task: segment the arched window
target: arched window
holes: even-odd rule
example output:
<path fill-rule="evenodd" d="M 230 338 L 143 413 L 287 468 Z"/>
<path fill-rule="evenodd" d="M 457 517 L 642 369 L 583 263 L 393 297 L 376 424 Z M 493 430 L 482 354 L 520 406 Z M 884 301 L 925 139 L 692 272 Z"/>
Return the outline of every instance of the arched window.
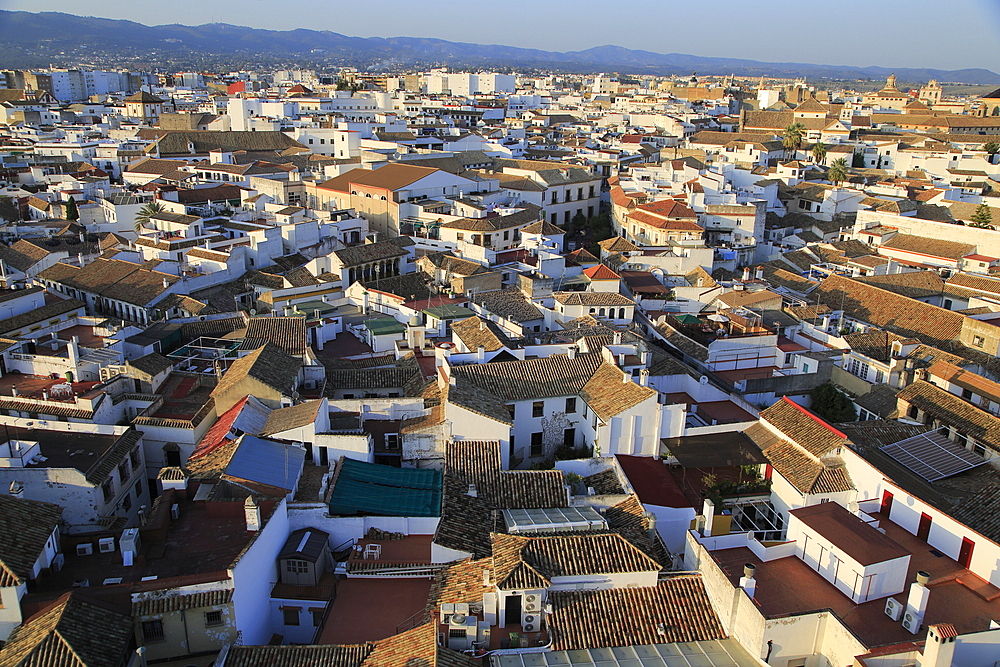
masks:
<path fill-rule="evenodd" d="M 602 307 L 599 311 L 599 316 L 604 317 L 606 313 L 605 310 L 606 309 Z"/>

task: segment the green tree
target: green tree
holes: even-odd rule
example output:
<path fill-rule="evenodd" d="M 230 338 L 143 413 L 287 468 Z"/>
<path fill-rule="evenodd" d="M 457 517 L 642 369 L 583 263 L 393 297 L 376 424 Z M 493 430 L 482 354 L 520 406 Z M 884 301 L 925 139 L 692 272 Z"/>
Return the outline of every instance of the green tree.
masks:
<path fill-rule="evenodd" d="M 18 208 L 13 198 L 11 197 L 2 197 L 0 200 L 0 219 L 12 222 L 13 221 L 17 221 L 20 217 Z"/>
<path fill-rule="evenodd" d="M 851 166 L 854 168 L 862 168 L 866 167 L 865 162 L 864 154 L 861 152 L 855 152 L 852 158 L 852 162 Z"/>
<path fill-rule="evenodd" d="M 134 227 L 136 233 L 140 234 L 143 226 L 149 222 L 150 218 L 165 210 L 162 204 L 156 201 L 151 201 L 143 206 L 137 213 L 135 218 Z"/>
<path fill-rule="evenodd" d="M 848 179 L 848 166 L 844 158 L 839 158 L 833 162 L 828 172 L 828 178 L 835 185 L 839 185 Z"/>
<path fill-rule="evenodd" d="M 70 196 L 65 207 L 65 216 L 67 220 L 74 221 L 79 220 L 80 216 L 76 202 L 73 196 Z"/>
<path fill-rule="evenodd" d="M 989 206 L 984 202 L 979 204 L 967 226 L 986 229 L 994 229 L 992 212 Z"/>
<path fill-rule="evenodd" d="M 983 149 L 988 155 L 992 156 L 1000 153 L 1000 142 L 994 140 L 990 140 L 983 145 Z"/>
<path fill-rule="evenodd" d="M 812 412 L 830 423 L 847 422 L 855 421 L 857 417 L 857 411 L 850 398 L 831 383 L 827 382 L 814 388 L 810 391 L 811 407 Z"/>
<path fill-rule="evenodd" d="M 580 211 L 572 219 L 567 229 L 563 230 L 568 234 L 572 234 L 583 230 L 587 224 L 587 217 Z"/>
<path fill-rule="evenodd" d="M 811 149 L 811 153 L 815 162 L 818 164 L 822 164 L 825 159 L 827 155 L 827 149 L 825 145 L 821 142 L 816 142 Z"/>
<path fill-rule="evenodd" d="M 805 128 L 802 123 L 796 122 L 789 125 L 785 128 L 784 135 L 782 141 L 783 146 L 786 152 L 786 158 L 791 151 L 792 158 L 795 153 L 801 146 L 804 138 L 804 132 Z"/>

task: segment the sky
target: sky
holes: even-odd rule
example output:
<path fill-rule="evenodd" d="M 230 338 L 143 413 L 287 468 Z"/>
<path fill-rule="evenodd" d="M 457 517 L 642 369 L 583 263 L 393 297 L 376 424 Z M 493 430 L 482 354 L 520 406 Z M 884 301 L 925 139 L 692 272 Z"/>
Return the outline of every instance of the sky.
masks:
<path fill-rule="evenodd" d="M 381 0 L 374 2 L 331 0 L 205 0 L 105 0 L 95 3 L 81 3 L 77 0 L 0 0 L 2 10 L 53 11 L 132 20 L 149 25 L 176 23 L 195 25 L 217 22 L 280 30 L 307 28 L 363 37 L 435 37 L 452 41 L 507 45 L 556 51 L 576 51 L 607 44 L 659 52 L 748 59 L 772 62 L 798 62 L 838 65 L 955 69 L 981 67 L 1000 73 L 1000 0 L 840 0 L 831 3 L 812 0 L 713 0 L 709 3 L 686 0 L 508 0 L 502 4 L 472 0 Z"/>

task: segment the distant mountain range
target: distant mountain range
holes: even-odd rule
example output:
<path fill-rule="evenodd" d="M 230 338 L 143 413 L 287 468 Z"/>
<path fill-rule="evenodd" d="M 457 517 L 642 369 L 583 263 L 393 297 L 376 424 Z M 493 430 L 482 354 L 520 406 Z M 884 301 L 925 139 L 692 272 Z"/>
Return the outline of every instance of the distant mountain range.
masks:
<path fill-rule="evenodd" d="M 432 65 L 473 68 L 531 68 L 583 73 L 605 71 L 633 74 L 735 74 L 740 76 L 805 77 L 812 79 L 882 79 L 894 71 L 902 82 L 918 83 L 930 80 L 968 84 L 1000 84 L 1000 74 L 984 69 L 949 70 L 838 66 L 797 63 L 770 63 L 751 60 L 657 53 L 609 45 L 573 52 L 555 52 L 498 45 L 485 45 L 424 38 L 358 38 L 332 32 L 301 29 L 286 31 L 264 30 L 218 23 L 196 26 L 172 25 L 148 26 L 131 21 L 86 17 L 54 12 L 39 13 L 0 11 L 0 66 L 11 68 L 82 62 L 105 66 L 115 63 L 124 66 L 208 66 L 212 63 L 253 65 L 300 64 L 304 66 L 345 65 L 383 70 Z"/>

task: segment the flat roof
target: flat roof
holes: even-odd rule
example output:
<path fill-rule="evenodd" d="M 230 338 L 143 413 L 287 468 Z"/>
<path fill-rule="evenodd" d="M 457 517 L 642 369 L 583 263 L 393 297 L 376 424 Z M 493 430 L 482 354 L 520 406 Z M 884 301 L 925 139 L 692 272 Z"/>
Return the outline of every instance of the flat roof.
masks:
<path fill-rule="evenodd" d="M 909 551 L 856 516 L 836 502 L 827 502 L 791 510 L 791 514 L 828 540 L 861 565 L 865 566 L 911 555 Z"/>

